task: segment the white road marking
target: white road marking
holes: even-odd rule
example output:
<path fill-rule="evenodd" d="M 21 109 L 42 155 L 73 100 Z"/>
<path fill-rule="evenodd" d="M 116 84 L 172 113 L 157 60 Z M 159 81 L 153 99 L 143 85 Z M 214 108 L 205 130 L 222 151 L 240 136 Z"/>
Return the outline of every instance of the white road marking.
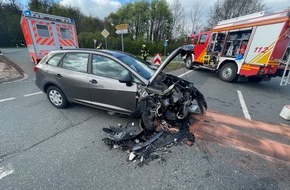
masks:
<path fill-rule="evenodd" d="M 8 53 L 17 52 L 22 50 L 20 49 L 15 49 L 17 50 L 12 50 L 2 51 L 3 54 Z"/>
<path fill-rule="evenodd" d="M 0 167 L 0 180 L 9 175 L 13 173 L 14 171 L 14 170 L 11 164 L 9 164 L 5 167 Z"/>
<path fill-rule="evenodd" d="M 187 72 L 180 75 L 177 77 L 182 77 L 187 74 L 193 71 L 191 70 L 187 71 Z"/>
<path fill-rule="evenodd" d="M 246 119 L 251 120 L 251 118 L 246 105 L 242 94 L 241 91 L 237 90 L 238 95 L 239 99 L 242 109 L 243 112 Z"/>
<path fill-rule="evenodd" d="M 12 98 L 0 99 L 0 103 L 3 102 L 12 100 L 16 99 L 13 97 Z"/>
<path fill-rule="evenodd" d="M 44 93 L 40 91 L 41 92 L 32 93 L 24 95 L 26 97 L 37 95 Z"/>

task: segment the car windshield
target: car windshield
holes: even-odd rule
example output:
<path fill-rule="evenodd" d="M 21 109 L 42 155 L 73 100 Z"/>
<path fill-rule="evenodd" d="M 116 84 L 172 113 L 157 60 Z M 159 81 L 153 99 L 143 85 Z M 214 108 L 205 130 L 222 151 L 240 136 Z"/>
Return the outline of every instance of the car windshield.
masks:
<path fill-rule="evenodd" d="M 144 78 L 148 80 L 150 79 L 155 72 L 156 68 L 155 70 L 154 67 L 145 61 L 137 57 L 135 57 L 125 54 L 123 54 L 118 57 L 118 58 L 134 70 Z"/>

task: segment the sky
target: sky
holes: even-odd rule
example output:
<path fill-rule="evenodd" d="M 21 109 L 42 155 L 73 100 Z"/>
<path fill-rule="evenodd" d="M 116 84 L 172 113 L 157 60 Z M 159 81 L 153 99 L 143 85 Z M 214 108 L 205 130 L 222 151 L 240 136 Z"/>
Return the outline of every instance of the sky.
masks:
<path fill-rule="evenodd" d="M 103 19 L 107 16 L 112 12 L 114 12 L 124 4 L 128 2 L 133 2 L 139 0 L 54 0 L 55 2 L 59 1 L 61 5 L 69 5 L 75 7 L 79 7 L 82 12 L 88 16 L 99 17 L 97 18 Z M 184 19 L 187 26 L 191 25 L 191 21 L 189 16 L 190 14 L 190 10 L 193 6 L 196 1 L 198 1 L 203 9 L 201 14 L 202 20 L 206 21 L 209 10 L 209 7 L 214 4 L 215 0 L 178 0 L 183 5 L 184 9 Z M 263 0 L 266 4 L 266 10 L 269 12 L 276 12 L 281 11 L 285 9 L 290 6 L 290 0 Z M 20 4 L 23 9 L 27 10 L 27 2 L 30 0 L 17 0 Z M 173 4 L 174 0 L 167 0 L 169 4 Z M 9 0 L 5 0 L 3 2 L 7 1 Z"/>

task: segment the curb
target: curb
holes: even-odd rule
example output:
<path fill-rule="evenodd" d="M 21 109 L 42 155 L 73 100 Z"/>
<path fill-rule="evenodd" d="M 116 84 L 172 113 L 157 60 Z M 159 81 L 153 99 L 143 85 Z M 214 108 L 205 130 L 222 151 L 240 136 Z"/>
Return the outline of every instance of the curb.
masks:
<path fill-rule="evenodd" d="M 21 68 L 9 59 L 6 57 L 2 55 L 0 55 L 0 84 L 8 82 L 11 82 L 20 80 L 26 77 L 28 77 L 27 76 Z"/>

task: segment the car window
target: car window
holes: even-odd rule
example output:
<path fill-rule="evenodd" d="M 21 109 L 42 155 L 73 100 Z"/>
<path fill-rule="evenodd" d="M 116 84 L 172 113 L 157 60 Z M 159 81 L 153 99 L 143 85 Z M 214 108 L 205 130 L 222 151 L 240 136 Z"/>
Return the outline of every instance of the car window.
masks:
<path fill-rule="evenodd" d="M 87 72 L 87 68 L 89 55 L 88 53 L 69 53 L 63 58 L 62 63 L 62 67 L 66 69 L 76 71 L 83 72 Z"/>
<path fill-rule="evenodd" d="M 46 64 L 54 66 L 57 66 L 64 54 L 64 53 L 60 54 L 56 54 L 50 59 L 46 62 Z"/>
<path fill-rule="evenodd" d="M 131 56 L 127 55 L 121 55 L 123 56 L 119 56 L 118 58 L 135 71 L 144 78 L 146 79 L 150 79 L 154 73 L 155 71 L 150 65 L 143 60 L 136 57 Z"/>
<path fill-rule="evenodd" d="M 92 59 L 92 73 L 99 76 L 117 79 L 119 79 L 122 75 L 127 73 L 128 71 L 128 70 L 118 63 L 113 60 L 99 55 L 93 54 Z"/>

